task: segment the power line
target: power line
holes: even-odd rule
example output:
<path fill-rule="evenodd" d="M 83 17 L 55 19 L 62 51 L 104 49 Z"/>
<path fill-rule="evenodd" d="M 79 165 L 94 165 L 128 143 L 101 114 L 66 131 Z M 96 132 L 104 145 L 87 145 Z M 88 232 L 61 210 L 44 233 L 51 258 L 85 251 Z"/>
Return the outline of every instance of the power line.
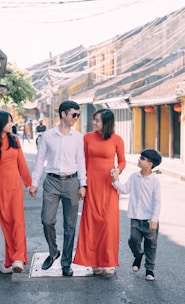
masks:
<path fill-rule="evenodd" d="M 49 8 L 50 16 L 48 17 L 54 17 L 54 19 L 56 19 L 56 13 L 58 13 L 58 10 L 61 9 L 63 10 L 63 5 L 61 8 L 60 6 L 56 8 L 55 6 L 46 4 L 48 5 L 44 7 L 44 11 L 42 7 L 41 6 L 39 12 L 38 9 L 38 4 L 40 7 L 40 3 L 36 4 L 33 5 L 33 8 L 36 8 L 39 20 L 34 20 L 31 16 L 30 8 L 28 4 L 27 3 L 22 7 L 23 6 L 11 7 L 1 7 L 5 9 L 10 9 L 12 10 L 10 11 L 15 13 L 15 19 L 11 18 L 7 15 L 8 19 L 18 23 L 25 22 L 25 23 L 48 24 L 55 24 L 73 22 L 84 20 L 91 18 L 94 18 L 103 15 L 111 13 L 111 14 L 118 10 L 119 10 L 125 7 L 131 6 L 134 4 L 138 3 L 143 0 L 125 0 L 120 3 L 111 5 L 110 8 L 106 8 L 94 7 L 93 9 L 100 10 L 96 13 L 90 13 L 84 12 L 84 16 L 79 17 L 67 18 L 63 20 L 45 20 L 41 20 L 41 14 L 48 13 L 45 9 Z M 17 17 L 17 11 L 14 10 L 17 8 L 21 8 L 22 17 L 24 14 L 28 16 L 28 18 L 22 19 L 20 17 Z M 74 4 L 77 2 L 69 1 L 67 2 L 61 4 Z M 28 10 L 26 11 L 22 11 L 23 8 L 28 8 Z M 88 1 L 76 1 L 79 2 L 90 2 Z M 73 8 L 75 12 L 77 8 L 75 7 L 76 8 L 70 7 Z M 50 8 L 54 8 L 53 12 Z M 55 4 L 58 5 L 57 1 Z"/>
<path fill-rule="evenodd" d="M 75 79 L 78 75 L 82 75 L 84 73 L 86 74 L 93 71 L 93 69 L 100 68 L 101 64 L 106 64 L 106 62 L 104 62 L 94 67 L 84 70 L 84 72 L 74 73 L 74 75 L 70 74 L 71 75 L 67 75 L 67 73 L 62 74 L 57 72 L 53 71 L 56 67 L 56 65 L 51 67 L 51 76 L 56 77 L 58 78 L 55 83 L 55 84 L 60 83 L 62 79 L 67 78 L 65 77 L 70 78 L 70 82 L 74 77 Z M 178 40 L 180 40 L 184 39 L 184 24 L 182 21 L 182 24 L 172 36 L 166 41 L 164 41 L 164 44 L 168 44 L 168 46 L 165 50 L 165 53 L 161 54 L 163 57 L 168 55 L 168 48 L 170 48 L 173 43 L 175 37 L 176 37 L 175 41 L 178 42 Z M 180 14 L 181 14 L 185 13 L 183 11 L 179 14 L 175 13 L 166 20 L 166 24 L 167 23 L 171 20 L 168 20 L 173 17 L 178 17 L 179 19 Z M 149 24 L 147 28 L 145 28 L 145 30 L 153 27 L 155 33 L 156 29 L 156 23 L 160 20 L 156 20 L 154 24 L 153 25 Z M 142 67 L 136 71 L 135 72 L 139 71 L 140 72 L 144 71 L 144 68 L 148 66 L 148 63 L 144 64 L 146 65 L 142 65 Z M 165 76 L 153 82 L 153 84 L 158 82 L 170 76 Z M 149 53 L 145 53 L 142 57 L 136 59 L 138 61 L 147 56 L 151 54 Z M 114 76 L 114 80 L 116 80 L 116 78 L 124 77 L 124 75 L 126 76 L 125 72 L 123 75 L 120 75 Z M 150 66 L 153 63 L 157 58 L 153 58 L 150 62 Z M 136 39 L 142 39 L 143 32 L 142 31 L 142 35 L 137 36 Z M 112 86 L 116 89 L 120 86 L 116 84 Z M 130 65 L 136 62 L 131 60 L 128 64 Z M 79 63 L 83 62 L 83 60 L 87 60 L 86 57 L 85 59 L 79 60 Z M 147 85 L 142 86 L 142 88 L 149 86 L 149 84 L 145 84 Z M 156 50 L 159 46 L 155 47 L 157 48 L 151 51 L 151 53 Z M 130 45 L 126 45 L 126 49 L 127 47 L 129 50 Z M 160 64 L 161 61 L 162 63 L 162 58 L 161 60 L 156 63 Z M 177 71 L 181 69 L 181 68 L 177 69 L 175 70 Z M 61 64 L 60 68 L 64 67 Z M 69 64 L 69 70 L 70 68 L 70 64 Z M 171 41 L 171 44 L 168 43 Z M 67 65 L 65 65 L 66 69 Z M 99 49 L 98 52 L 96 53 L 99 53 Z M 159 32 L 156 33 L 159 34 Z M 131 91 L 134 92 L 134 90 Z M 171 73 L 172 75 L 172 70 Z"/>

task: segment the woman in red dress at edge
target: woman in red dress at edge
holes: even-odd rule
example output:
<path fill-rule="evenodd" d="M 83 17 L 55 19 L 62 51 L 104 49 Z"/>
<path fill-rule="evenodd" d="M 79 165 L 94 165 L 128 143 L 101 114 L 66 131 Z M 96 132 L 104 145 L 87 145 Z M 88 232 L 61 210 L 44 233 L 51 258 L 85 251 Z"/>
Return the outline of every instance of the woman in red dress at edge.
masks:
<path fill-rule="evenodd" d="M 3 232 L 5 238 L 6 250 L 5 267 L 10 269 L 3 269 L 3 272 L 7 273 L 11 271 L 20 273 L 24 270 L 23 265 L 28 263 L 27 257 L 24 212 L 24 195 L 22 183 L 22 179 L 28 189 L 31 185 L 31 178 L 18 137 L 12 133 L 12 118 L 11 114 L 5 111 L 0 111 L 0 222 Z"/>
<path fill-rule="evenodd" d="M 93 116 L 93 124 L 94 132 L 87 133 L 84 137 L 84 145 L 86 161 L 87 177 L 87 189 L 86 196 L 84 200 L 76 252 L 73 263 L 85 266 L 92 266 L 94 274 L 97 275 L 103 274 L 107 277 L 112 277 L 115 272 L 115 267 L 119 265 L 118 259 L 119 247 L 119 232 L 120 228 L 119 209 L 119 197 L 112 185 L 110 173 L 117 163 L 117 170 L 121 173 L 126 164 L 124 152 L 124 143 L 122 138 L 118 135 L 114 133 L 114 115 L 112 111 L 108 109 L 98 109 Z"/>

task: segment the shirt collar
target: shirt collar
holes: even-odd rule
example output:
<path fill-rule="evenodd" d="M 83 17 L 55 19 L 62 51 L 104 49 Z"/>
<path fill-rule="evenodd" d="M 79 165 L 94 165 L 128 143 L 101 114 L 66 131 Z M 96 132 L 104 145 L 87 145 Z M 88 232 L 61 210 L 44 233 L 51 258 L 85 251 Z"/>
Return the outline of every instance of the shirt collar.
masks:
<path fill-rule="evenodd" d="M 138 176 L 144 178 L 151 178 L 153 173 L 152 171 L 151 174 L 148 175 L 143 177 L 141 174 L 140 169 L 137 173 Z"/>
<path fill-rule="evenodd" d="M 53 128 L 54 132 L 54 134 L 57 134 L 61 136 L 63 135 L 59 132 L 59 127 L 57 124 L 57 126 Z M 73 129 L 71 128 L 69 132 L 66 134 L 70 135 L 73 135 Z"/>

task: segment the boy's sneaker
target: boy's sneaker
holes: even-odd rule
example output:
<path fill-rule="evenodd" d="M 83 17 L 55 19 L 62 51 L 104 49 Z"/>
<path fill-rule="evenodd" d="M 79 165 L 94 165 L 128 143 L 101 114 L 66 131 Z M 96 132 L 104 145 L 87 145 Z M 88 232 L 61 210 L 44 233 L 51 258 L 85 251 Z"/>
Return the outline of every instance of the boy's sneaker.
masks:
<path fill-rule="evenodd" d="M 155 280 L 154 274 L 153 271 L 149 270 L 146 270 L 146 275 L 145 279 L 149 281 L 151 281 Z"/>
<path fill-rule="evenodd" d="M 143 255 L 143 253 L 142 253 L 139 258 L 135 258 L 134 263 L 133 261 L 132 269 L 134 272 L 138 272 L 140 268 Z"/>

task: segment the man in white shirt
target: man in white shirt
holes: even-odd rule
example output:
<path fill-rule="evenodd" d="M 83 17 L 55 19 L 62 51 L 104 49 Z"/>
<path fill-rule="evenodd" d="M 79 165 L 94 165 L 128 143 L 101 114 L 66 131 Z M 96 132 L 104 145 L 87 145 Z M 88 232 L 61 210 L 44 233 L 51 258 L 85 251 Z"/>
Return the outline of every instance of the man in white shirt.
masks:
<path fill-rule="evenodd" d="M 78 210 L 79 200 L 85 198 L 86 188 L 86 175 L 84 151 L 83 136 L 81 133 L 72 128 L 76 122 L 80 115 L 80 107 L 76 102 L 68 100 L 61 103 L 59 110 L 60 123 L 55 127 L 44 132 L 41 138 L 33 172 L 32 175 L 32 185 L 30 189 L 30 194 L 34 197 L 37 191 L 40 178 L 41 177 L 45 160 L 47 160 L 47 164 L 45 170 L 47 174 L 43 184 L 43 201 L 41 217 L 45 237 L 49 247 L 49 255 L 42 265 L 42 269 L 45 270 L 51 267 L 53 263 L 60 255 L 56 242 L 56 231 L 55 227 L 56 221 L 56 216 L 60 200 L 62 201 L 63 210 L 64 234 L 63 248 L 61 260 L 61 264 L 64 276 L 72 276 L 73 272 L 70 266 L 72 261 L 72 255 Z"/>

